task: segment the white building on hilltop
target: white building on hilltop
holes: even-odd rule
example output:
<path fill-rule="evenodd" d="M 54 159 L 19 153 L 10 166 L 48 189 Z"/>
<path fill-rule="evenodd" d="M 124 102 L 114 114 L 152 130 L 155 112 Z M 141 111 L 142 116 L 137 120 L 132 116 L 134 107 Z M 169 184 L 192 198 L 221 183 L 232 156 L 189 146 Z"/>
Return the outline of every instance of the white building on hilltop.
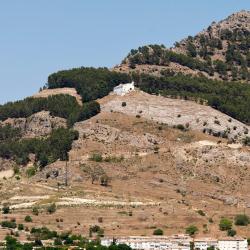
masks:
<path fill-rule="evenodd" d="M 132 91 L 134 91 L 135 87 L 134 85 L 134 81 L 130 82 L 132 83 L 121 84 L 115 87 L 114 88 L 113 90 L 115 94 L 123 96 L 124 95 Z"/>
<path fill-rule="evenodd" d="M 227 238 L 219 239 L 218 242 L 218 248 L 221 250 L 248 250 L 248 244 L 247 240 L 240 237 L 229 237 Z"/>

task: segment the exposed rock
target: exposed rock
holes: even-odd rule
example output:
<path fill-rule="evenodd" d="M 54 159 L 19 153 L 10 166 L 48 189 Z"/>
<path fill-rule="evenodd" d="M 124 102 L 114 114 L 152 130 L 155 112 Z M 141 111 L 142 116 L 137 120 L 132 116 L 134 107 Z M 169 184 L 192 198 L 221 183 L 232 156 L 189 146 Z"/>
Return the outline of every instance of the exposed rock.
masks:
<path fill-rule="evenodd" d="M 7 170 L 13 167 L 15 163 L 14 162 L 10 160 L 4 159 L 0 157 L 0 171 Z"/>
<path fill-rule="evenodd" d="M 129 145 L 134 146 L 138 148 L 152 148 L 156 145 L 162 142 L 161 139 L 156 137 L 156 136 L 149 133 L 146 133 L 142 135 L 136 135 L 127 131 L 121 131 L 120 129 L 112 127 L 111 126 L 97 123 L 93 123 L 92 121 L 87 121 L 83 122 L 75 123 L 74 129 L 78 130 L 79 134 L 79 140 L 73 143 L 73 148 L 77 148 L 79 143 L 84 139 L 92 139 L 90 140 L 101 142 L 105 144 L 109 144 L 116 141 L 123 145 Z"/>
<path fill-rule="evenodd" d="M 168 98 L 151 95 L 141 91 L 136 91 L 128 95 L 122 97 L 118 96 L 114 96 L 110 101 L 102 103 L 102 111 L 111 112 L 110 111 L 123 113 L 134 116 L 139 116 L 157 122 L 169 125 L 170 126 L 176 126 L 180 125 L 189 129 L 202 131 L 208 134 L 230 138 L 241 141 L 241 139 L 247 136 L 250 136 L 250 127 L 232 118 L 225 114 L 205 105 L 201 105 L 194 102 Z M 121 104 L 122 102 L 126 102 L 127 104 L 124 108 Z"/>
<path fill-rule="evenodd" d="M 27 118 L 10 118 L 0 123 L 3 125 L 9 124 L 15 128 L 20 128 L 22 133 L 23 137 L 30 138 L 36 137 L 45 136 L 50 134 L 52 130 L 61 127 L 66 127 L 66 119 L 57 117 L 52 117 L 48 111 L 42 111 L 37 113 L 36 113 Z"/>

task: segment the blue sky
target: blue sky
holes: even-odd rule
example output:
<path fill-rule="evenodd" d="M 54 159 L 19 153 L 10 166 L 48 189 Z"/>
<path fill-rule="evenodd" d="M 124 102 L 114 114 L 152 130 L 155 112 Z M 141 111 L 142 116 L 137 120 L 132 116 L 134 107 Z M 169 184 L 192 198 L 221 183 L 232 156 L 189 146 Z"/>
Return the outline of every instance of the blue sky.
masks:
<path fill-rule="evenodd" d="M 121 62 L 131 49 L 146 44 L 158 43 L 170 46 L 175 42 L 189 35 L 194 35 L 212 22 L 226 18 L 230 14 L 243 9 L 250 10 L 250 0 L 244 0 L 114 0 L 6 0 L 2 0 L 0 6 L 0 103 L 21 99 L 34 93 L 46 83 L 47 77 L 50 73 L 63 69 L 82 66 L 105 66 L 110 67 Z"/>

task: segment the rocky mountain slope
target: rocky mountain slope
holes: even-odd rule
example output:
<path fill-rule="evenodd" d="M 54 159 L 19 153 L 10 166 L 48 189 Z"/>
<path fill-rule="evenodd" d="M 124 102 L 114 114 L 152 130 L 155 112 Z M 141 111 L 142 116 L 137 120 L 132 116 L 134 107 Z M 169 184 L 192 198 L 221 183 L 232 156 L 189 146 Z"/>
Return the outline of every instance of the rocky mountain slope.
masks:
<path fill-rule="evenodd" d="M 168 49 L 163 45 L 151 45 L 140 47 L 137 49 L 132 49 L 128 56 L 123 60 L 122 64 L 115 67 L 114 70 L 124 72 L 134 71 L 144 73 L 148 73 L 159 76 L 168 73 L 174 74 L 179 73 L 195 75 L 203 75 L 209 78 L 216 79 L 249 82 L 250 78 L 249 72 L 250 68 L 250 55 L 249 51 L 250 37 L 250 11 L 243 11 L 233 14 L 218 23 L 214 22 L 206 29 L 199 33 L 194 37 L 190 36 L 187 38 L 175 43 L 173 48 Z"/>
<path fill-rule="evenodd" d="M 104 235 L 152 235 L 154 228 L 162 228 L 165 234 L 184 233 L 187 226 L 193 224 L 199 227 L 199 236 L 225 236 L 226 232 L 218 230 L 218 225 L 221 217 L 227 217 L 233 220 L 235 215 L 243 212 L 249 214 L 250 210 L 249 183 L 249 167 L 250 153 L 249 148 L 238 144 L 227 144 L 227 140 L 219 138 L 197 131 L 188 130 L 184 131 L 167 125 L 158 120 L 152 120 L 140 111 L 140 106 L 135 113 L 132 106 L 144 101 L 146 106 L 152 96 L 152 108 L 156 110 L 160 108 L 155 101 L 159 98 L 160 105 L 164 102 L 162 98 L 140 93 L 132 93 L 131 96 L 118 97 L 111 95 L 99 100 L 103 112 L 88 120 L 76 123 L 73 128 L 79 132 L 79 139 L 74 141 L 70 152 L 67 170 L 64 161 L 57 161 L 38 171 L 34 177 L 26 177 L 25 172 L 31 165 L 20 170 L 21 179 L 11 178 L 1 181 L 2 187 L 0 191 L 2 204 L 8 203 L 11 208 L 15 208 L 10 215 L 1 215 L 7 218 L 16 218 L 17 222 L 27 224 L 23 221 L 25 216 L 31 214 L 32 207 L 39 206 L 39 216 L 32 216 L 33 221 L 27 226 L 31 227 L 45 225 L 54 230 L 61 231 L 70 230 L 74 233 L 82 233 L 87 236 L 90 226 L 97 225 L 104 229 Z M 249 237 L 249 227 L 234 227 L 239 235 Z M 57 205 L 57 210 L 53 215 L 46 213 L 46 207 L 53 202 Z M 114 108 L 121 107 L 125 100 L 127 106 L 120 110 Z M 0 229 L 0 237 L 6 233 L 6 229 Z M 228 122 L 219 117 L 223 127 Z M 67 175 L 69 187 L 63 186 Z M 165 100 L 165 106 L 169 104 L 169 100 Z M 199 211 L 203 211 L 202 216 Z"/>
<path fill-rule="evenodd" d="M 210 27 L 197 35 L 183 40 L 170 50 L 158 45 L 145 46 L 131 52 L 121 65 L 111 70 L 104 68 L 78 68 L 60 71 L 49 76 L 46 88 L 30 98 L 0 106 L 0 208 L 9 207 L 11 214 L 0 214 L 0 220 L 14 220 L 18 223 L 25 224 L 28 230 L 20 232 L 20 239 L 26 239 L 30 228 L 45 226 L 60 232 L 70 231 L 88 236 L 90 227 L 97 225 L 103 229 L 105 235 L 152 235 L 154 229 L 161 228 L 165 234 L 184 233 L 187 226 L 196 224 L 199 236 L 226 236 L 226 231 L 219 230 L 220 219 L 226 217 L 233 221 L 237 214 L 250 214 L 250 131 L 249 123 L 250 85 L 246 84 L 249 72 L 249 12 L 243 11 L 232 15 L 219 23 L 212 23 Z M 115 86 L 135 79 L 137 90 L 123 96 L 115 95 L 112 91 Z M 232 226 L 240 236 L 250 237 L 249 226 Z M 0 227 L 0 240 L 11 233 L 10 229 Z M 50 214 L 47 209 L 52 204 L 57 205 L 54 214 Z M 241 81 L 245 83 L 208 80 L 208 78 L 223 80 Z M 27 223 L 24 219 L 26 215 L 32 215 L 32 222 Z M 35 206 L 39 211 L 36 216 L 32 210 Z M 200 77 L 192 77 L 185 74 L 195 75 Z"/>

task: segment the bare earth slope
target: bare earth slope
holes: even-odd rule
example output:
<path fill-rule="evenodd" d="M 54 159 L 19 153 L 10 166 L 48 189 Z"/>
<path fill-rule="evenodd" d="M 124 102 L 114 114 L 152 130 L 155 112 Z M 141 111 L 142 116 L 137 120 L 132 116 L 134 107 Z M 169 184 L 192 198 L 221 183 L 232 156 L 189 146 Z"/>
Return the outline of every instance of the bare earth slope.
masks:
<path fill-rule="evenodd" d="M 207 119 L 211 126 L 215 115 L 223 127 L 237 125 L 238 129 L 243 129 L 244 125 L 234 120 L 227 122 L 228 117 L 205 106 L 192 106 L 197 104 L 148 95 L 140 92 L 135 92 L 128 96 L 120 97 L 111 95 L 99 100 L 103 111 L 98 115 L 86 121 L 75 124 L 74 128 L 79 131 L 79 139 L 73 144 L 68 165 L 68 187 L 60 186 L 65 180 L 65 162 L 58 161 L 48 166 L 31 178 L 25 177 L 25 169 L 21 171 L 21 180 L 14 178 L 0 180 L 0 196 L 1 204 L 8 203 L 14 209 L 10 215 L 1 215 L 1 220 L 5 219 L 16 218 L 17 223 L 23 223 L 30 228 L 45 225 L 50 228 L 59 231 L 72 230 L 72 232 L 88 235 L 89 227 L 95 225 L 102 226 L 105 235 L 152 235 L 154 228 L 162 228 L 166 235 L 174 233 L 183 233 L 188 225 L 193 224 L 198 226 L 200 236 L 225 236 L 226 232 L 219 231 L 218 226 L 219 220 L 223 216 L 233 219 L 236 214 L 243 213 L 250 214 L 250 198 L 249 194 L 250 184 L 250 149 L 237 144 L 227 144 L 227 140 L 215 137 L 201 132 L 203 120 Z M 180 118 L 182 123 L 187 122 L 197 130 L 183 131 L 164 125 L 166 121 L 169 125 L 179 122 Z M 37 216 L 32 216 L 34 222 L 28 223 L 24 221 L 25 215 L 32 215 L 31 209 L 37 205 L 41 213 Z M 249 237 L 249 226 L 245 227 L 235 227 L 239 235 Z M 46 212 L 46 207 L 53 202 L 58 206 L 57 211 L 51 215 Z M 108 176 L 108 186 L 101 185 L 102 176 Z M 9 231 L 0 228 L 0 239 Z M 188 119 L 187 114 L 191 112 L 195 115 L 194 121 Z M 202 210 L 206 216 L 199 215 L 198 210 Z M 126 101 L 126 107 L 121 107 L 122 101 Z M 202 120 L 202 122 L 196 122 L 196 118 Z M 156 118 L 151 120 L 153 113 Z M 27 237 L 22 233 L 21 238 Z M 195 109 L 200 111 L 194 114 Z M 101 155 L 102 159 L 95 157 Z"/>

